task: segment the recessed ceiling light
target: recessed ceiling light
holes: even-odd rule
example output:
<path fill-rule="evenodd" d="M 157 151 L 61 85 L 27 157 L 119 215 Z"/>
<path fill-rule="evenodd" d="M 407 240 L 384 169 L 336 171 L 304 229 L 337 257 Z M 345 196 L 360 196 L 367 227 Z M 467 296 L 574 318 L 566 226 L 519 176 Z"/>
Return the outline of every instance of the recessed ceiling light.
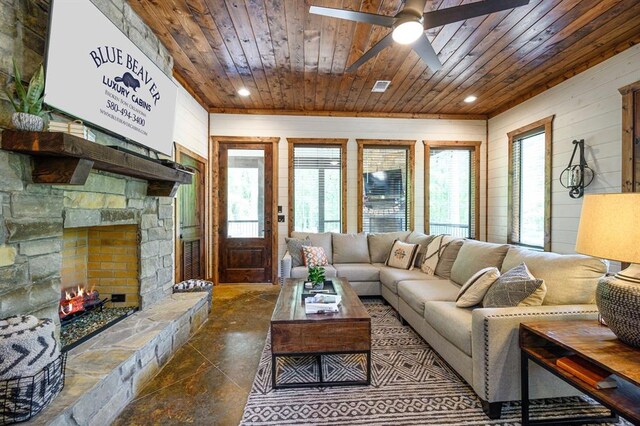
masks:
<path fill-rule="evenodd" d="M 244 97 L 246 97 L 250 96 L 250 91 L 247 89 L 243 87 L 236 92 L 241 96 Z"/>
<path fill-rule="evenodd" d="M 473 95 L 470 95 L 464 99 L 464 102 L 468 103 L 472 103 L 476 101 L 477 99 L 477 97 Z"/>

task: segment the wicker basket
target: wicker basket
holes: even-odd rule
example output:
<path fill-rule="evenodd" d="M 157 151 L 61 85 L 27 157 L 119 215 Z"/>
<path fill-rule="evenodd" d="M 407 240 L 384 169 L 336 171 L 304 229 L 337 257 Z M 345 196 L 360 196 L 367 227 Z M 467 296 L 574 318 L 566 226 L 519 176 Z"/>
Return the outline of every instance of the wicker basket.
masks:
<path fill-rule="evenodd" d="M 57 359 L 50 363 L 35 375 L 31 376 L 0 381 L 0 425 L 7 425 L 27 421 L 37 414 L 50 403 L 55 396 L 64 388 L 67 352 L 63 352 Z"/>

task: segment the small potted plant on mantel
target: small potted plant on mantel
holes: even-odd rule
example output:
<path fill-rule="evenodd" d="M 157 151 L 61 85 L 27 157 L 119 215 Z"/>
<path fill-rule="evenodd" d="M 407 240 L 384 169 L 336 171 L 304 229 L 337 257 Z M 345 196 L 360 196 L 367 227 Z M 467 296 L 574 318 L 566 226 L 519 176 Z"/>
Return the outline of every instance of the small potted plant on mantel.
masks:
<path fill-rule="evenodd" d="M 27 88 L 24 87 L 18 67 L 14 58 L 13 60 L 14 75 L 13 77 L 14 81 L 11 90 L 6 87 L 6 92 L 15 111 L 12 116 L 12 124 L 17 130 L 28 131 L 42 131 L 44 128 L 45 119 L 50 111 L 43 109 L 44 93 L 44 75 L 43 66 L 41 65 L 32 77 Z"/>

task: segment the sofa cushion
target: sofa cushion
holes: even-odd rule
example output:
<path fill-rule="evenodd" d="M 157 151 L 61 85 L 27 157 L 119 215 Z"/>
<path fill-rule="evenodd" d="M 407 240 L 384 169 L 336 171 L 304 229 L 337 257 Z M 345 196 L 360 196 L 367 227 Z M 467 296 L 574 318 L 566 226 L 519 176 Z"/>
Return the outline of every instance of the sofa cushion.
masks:
<path fill-rule="evenodd" d="M 388 256 L 394 241 L 397 239 L 404 242 L 411 232 L 405 231 L 407 232 L 399 232 L 377 233 L 368 234 L 367 236 L 370 259 L 371 263 L 380 262 L 385 262 Z"/>
<path fill-rule="evenodd" d="M 509 248 L 509 245 L 503 245 L 483 242 L 472 240 L 465 240 L 460 250 L 451 270 L 451 280 L 461 285 L 465 283 L 471 276 L 480 270 L 492 266 L 501 269 L 502 264 Z"/>
<path fill-rule="evenodd" d="M 434 329 L 447 340 L 467 355 L 472 356 L 472 309 L 457 308 L 454 302 L 430 301 L 425 303 L 424 317 L 427 322 Z"/>
<path fill-rule="evenodd" d="M 435 280 L 403 281 L 398 282 L 398 296 L 420 315 L 424 316 L 425 301 L 455 301 L 460 288 L 449 280 L 441 279 Z"/>
<path fill-rule="evenodd" d="M 308 278 L 308 268 L 304 266 L 299 266 L 301 267 L 296 267 L 291 269 L 291 278 L 304 279 Z M 336 277 L 337 273 L 336 269 L 331 265 L 322 266 L 325 270 L 325 278 L 332 277 Z"/>
<path fill-rule="evenodd" d="M 337 272 L 337 276 L 345 278 L 350 282 L 363 281 L 379 281 L 380 275 L 380 268 L 368 263 L 353 263 L 339 264 L 335 263 L 333 266 Z"/>
<path fill-rule="evenodd" d="M 291 258 L 292 267 L 303 266 L 304 264 L 302 246 L 311 246 L 312 244 L 309 238 L 307 237 L 303 239 L 293 238 L 284 238 L 287 246 L 287 250 L 290 254 Z"/>
<path fill-rule="evenodd" d="M 441 278 L 434 276 L 429 276 L 425 274 L 418 269 L 410 270 L 402 270 L 382 265 L 380 268 L 380 279 L 381 283 L 395 294 L 398 292 L 397 285 L 400 281 L 409 280 L 437 280 Z"/>
<path fill-rule="evenodd" d="M 502 271 L 508 270 L 523 262 L 527 265 L 529 270 L 536 278 L 543 279 L 547 288 L 547 292 L 542 305 L 589 304 L 595 303 L 595 290 L 599 279 L 608 272 L 607 262 L 592 257 L 580 255 L 564 255 L 548 252 L 541 252 L 518 247 L 510 247 L 502 265 Z"/>
<path fill-rule="evenodd" d="M 333 259 L 332 263 L 370 263 L 369 251 L 366 234 L 362 233 L 356 234 L 346 234 L 332 233 L 333 255 Z"/>
<path fill-rule="evenodd" d="M 317 246 L 323 248 L 327 257 L 329 264 L 333 263 L 332 248 L 332 237 L 330 232 L 320 233 L 312 233 L 304 232 L 295 231 L 291 232 L 291 238 L 304 239 L 309 236 L 312 246 Z"/>
<path fill-rule="evenodd" d="M 465 240 L 457 238 L 453 239 L 444 238 L 445 245 L 435 270 L 435 274 L 443 278 L 449 279 L 451 276 L 451 271 L 454 263 Z"/>
<path fill-rule="evenodd" d="M 420 267 L 425 252 L 429 243 L 434 237 L 434 236 L 414 231 L 404 240 L 409 243 L 415 244 L 419 244 L 419 248 L 418 255 L 415 262 L 414 267 Z"/>

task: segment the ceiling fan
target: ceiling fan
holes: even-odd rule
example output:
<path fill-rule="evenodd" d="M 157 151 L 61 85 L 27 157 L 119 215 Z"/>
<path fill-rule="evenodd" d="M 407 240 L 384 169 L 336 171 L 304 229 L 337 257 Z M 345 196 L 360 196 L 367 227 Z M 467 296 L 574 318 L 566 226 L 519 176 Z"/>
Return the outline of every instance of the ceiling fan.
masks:
<path fill-rule="evenodd" d="M 424 32 L 425 30 L 468 19 L 529 4 L 529 0 L 487 0 L 426 12 L 424 10 L 427 0 L 406 0 L 404 8 L 394 16 L 389 16 L 363 12 L 316 6 L 310 6 L 310 13 L 320 15 L 392 28 L 394 30 L 383 38 L 348 68 L 347 73 L 355 70 L 394 42 L 411 45 L 412 49 L 416 52 L 432 71 L 437 71 L 443 67 L 436 53 Z"/>

